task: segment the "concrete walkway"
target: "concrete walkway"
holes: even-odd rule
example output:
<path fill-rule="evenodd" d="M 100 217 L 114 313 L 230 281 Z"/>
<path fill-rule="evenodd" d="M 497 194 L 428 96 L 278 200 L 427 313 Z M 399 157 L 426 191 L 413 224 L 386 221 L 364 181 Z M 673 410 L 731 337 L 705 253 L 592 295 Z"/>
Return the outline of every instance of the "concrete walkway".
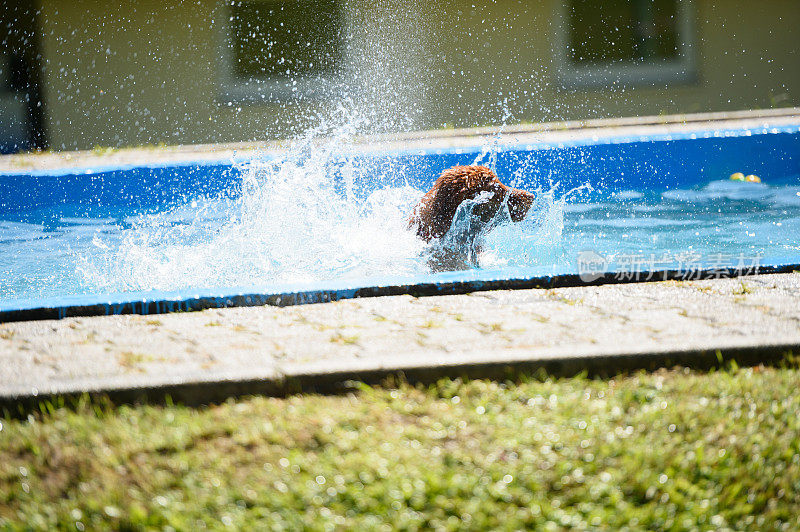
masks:
<path fill-rule="evenodd" d="M 0 406 L 14 407 L 17 401 L 34 400 L 50 395 L 102 391 L 123 400 L 170 395 L 175 399 L 192 403 L 218 400 L 235 393 L 281 393 L 295 389 L 329 390 L 352 378 L 374 380 L 402 371 L 411 379 L 430 380 L 444 375 L 495 376 L 511 368 L 530 370 L 540 366 L 560 372 L 619 370 L 682 363 L 706 366 L 717 361 L 717 351 L 747 364 L 777 358 L 790 349 L 800 353 L 800 273 L 683 282 L 674 281 L 546 290 L 537 289 L 416 298 L 409 296 L 380 297 L 284 308 L 270 307 L 233 308 L 152 316 L 130 315 L 0 324 Z"/>

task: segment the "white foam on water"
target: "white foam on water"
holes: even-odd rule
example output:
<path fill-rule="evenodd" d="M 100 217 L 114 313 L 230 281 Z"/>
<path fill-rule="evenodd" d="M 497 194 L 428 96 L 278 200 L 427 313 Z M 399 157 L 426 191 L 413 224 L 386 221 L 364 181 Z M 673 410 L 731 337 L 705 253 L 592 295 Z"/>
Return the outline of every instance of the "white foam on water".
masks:
<path fill-rule="evenodd" d="M 616 192 L 612 194 L 613 198 L 621 201 L 634 200 L 642 199 L 644 195 L 642 192 L 634 190 L 621 190 L 623 191 Z"/>

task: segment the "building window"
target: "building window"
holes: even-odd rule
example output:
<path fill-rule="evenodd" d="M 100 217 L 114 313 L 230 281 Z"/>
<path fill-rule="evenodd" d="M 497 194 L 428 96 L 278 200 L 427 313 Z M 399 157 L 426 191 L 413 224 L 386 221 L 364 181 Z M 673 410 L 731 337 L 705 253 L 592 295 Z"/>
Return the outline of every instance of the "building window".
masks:
<path fill-rule="evenodd" d="M 344 31 L 343 15 L 337 0 L 228 0 L 221 7 L 223 23 L 220 82 L 222 99 L 226 101 L 270 101 L 302 97 L 320 97 L 328 93 L 341 76 L 344 63 L 343 35 Z"/>
<path fill-rule="evenodd" d="M 688 81 L 694 78 L 694 63 L 691 1 L 685 0 L 566 0 L 559 2 L 557 15 L 555 51 L 557 76 L 566 86 L 607 86 L 615 83 L 630 84 L 655 84 Z"/>

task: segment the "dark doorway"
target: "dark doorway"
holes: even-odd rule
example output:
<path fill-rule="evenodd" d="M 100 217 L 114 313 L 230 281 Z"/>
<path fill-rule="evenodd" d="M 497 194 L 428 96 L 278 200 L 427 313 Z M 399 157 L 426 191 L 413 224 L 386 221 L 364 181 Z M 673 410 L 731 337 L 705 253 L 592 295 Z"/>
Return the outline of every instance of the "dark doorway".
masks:
<path fill-rule="evenodd" d="M 7 153 L 35 149 L 43 149 L 48 146 L 44 126 L 44 108 L 41 89 L 42 71 L 41 66 L 42 62 L 37 21 L 37 10 L 33 0 L 0 0 L 0 152 Z"/>

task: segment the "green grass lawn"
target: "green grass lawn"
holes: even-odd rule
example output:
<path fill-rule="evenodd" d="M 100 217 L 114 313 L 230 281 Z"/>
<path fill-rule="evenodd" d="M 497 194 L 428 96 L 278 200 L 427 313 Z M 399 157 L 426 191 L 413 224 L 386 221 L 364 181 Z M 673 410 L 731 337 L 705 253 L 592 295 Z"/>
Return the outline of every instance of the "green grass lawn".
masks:
<path fill-rule="evenodd" d="M 582 377 L 533 379 L 511 383 L 447 380 L 432 386 L 365 387 L 341 396 L 298 395 L 284 399 L 251 397 L 211 407 L 78 405 L 22 420 L 3 418 L 0 434 L 0 528 L 138 529 L 161 528 L 184 530 L 231 527 L 269 529 L 423 529 L 616 528 L 798 530 L 800 523 L 800 372 L 796 367 L 734 369 L 709 373 L 675 370 L 595 380 Z"/>

